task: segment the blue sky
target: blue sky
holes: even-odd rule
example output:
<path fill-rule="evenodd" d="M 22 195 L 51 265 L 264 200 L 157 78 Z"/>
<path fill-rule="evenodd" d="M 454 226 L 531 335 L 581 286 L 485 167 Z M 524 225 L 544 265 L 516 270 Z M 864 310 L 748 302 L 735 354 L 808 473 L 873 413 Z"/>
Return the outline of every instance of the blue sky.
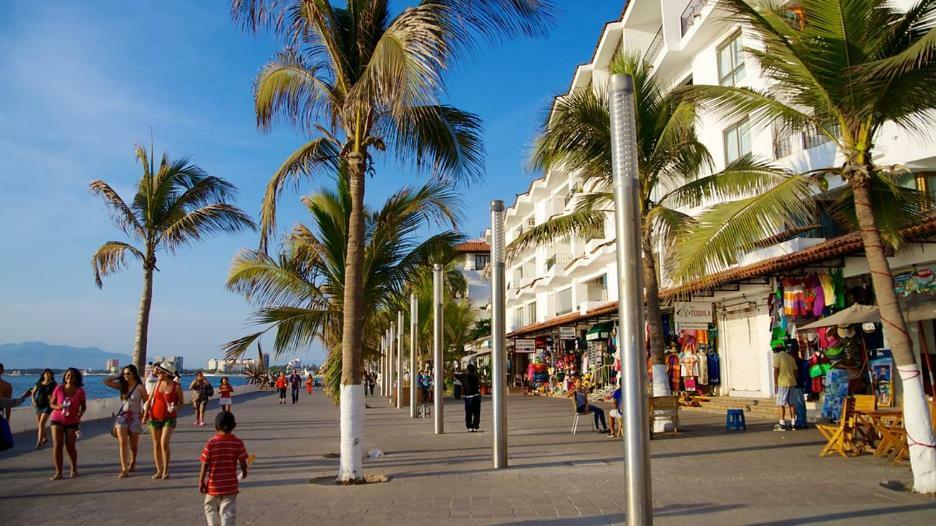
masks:
<path fill-rule="evenodd" d="M 250 88 L 258 69 L 280 46 L 269 35 L 249 36 L 230 23 L 227 2 L 58 0 L 45 2 L 4 2 L 0 9 L 0 168 L 0 222 L 5 228 L 0 254 L 0 343 L 34 340 L 131 353 L 140 291 L 141 271 L 135 267 L 106 279 L 103 290 L 94 287 L 89 257 L 103 241 L 123 239 L 98 200 L 88 195 L 87 184 L 96 178 L 106 180 L 128 200 L 140 171 L 133 156 L 134 143 L 149 143 L 151 129 L 158 153 L 167 149 L 172 157 L 188 156 L 211 174 L 226 178 L 239 188 L 238 205 L 256 217 L 263 188 L 273 170 L 303 139 L 283 126 L 263 135 L 256 130 Z M 463 231 L 474 238 L 488 225 L 488 201 L 502 198 L 509 204 L 537 176 L 523 169 L 534 131 L 550 98 L 568 88 L 575 66 L 588 61 L 604 23 L 618 16 L 624 0 L 561 0 L 561 21 L 548 39 L 516 41 L 485 49 L 450 74 L 448 102 L 482 116 L 487 157 L 485 180 L 465 190 Z M 222 343 L 246 333 L 250 309 L 243 299 L 225 290 L 224 281 L 231 258 L 239 249 L 256 247 L 256 233 L 217 237 L 159 260 L 150 329 L 150 354 L 185 355 L 189 367 L 206 364 Z M 403 184 L 417 184 L 425 179 L 390 165 L 367 184 L 367 203 L 378 204 Z M 279 225 L 282 229 L 302 219 L 296 194 L 283 196 Z M 324 356 L 318 347 L 299 357 L 318 363 Z M 305 182 L 300 191 L 306 193 L 329 182 Z"/>

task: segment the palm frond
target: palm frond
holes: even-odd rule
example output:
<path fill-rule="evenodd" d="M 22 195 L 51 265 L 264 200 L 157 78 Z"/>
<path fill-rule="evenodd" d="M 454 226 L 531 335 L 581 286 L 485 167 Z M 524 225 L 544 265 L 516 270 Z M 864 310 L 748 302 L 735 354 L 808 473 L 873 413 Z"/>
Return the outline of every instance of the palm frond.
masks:
<path fill-rule="evenodd" d="M 127 235 L 140 239 L 145 239 L 145 231 L 133 211 L 112 187 L 105 182 L 100 180 L 94 180 L 89 186 L 91 193 L 97 195 L 101 196 L 111 213 L 112 219 L 117 226 Z"/>
<path fill-rule="evenodd" d="M 102 288 L 103 285 L 102 278 L 119 270 L 126 267 L 127 257 L 132 257 L 142 261 L 145 259 L 143 252 L 133 246 L 123 242 L 115 241 L 108 241 L 99 248 L 92 257 L 92 266 L 95 282 L 98 288 Z"/>
<path fill-rule="evenodd" d="M 523 232 L 508 245 L 506 251 L 508 260 L 527 247 L 553 242 L 575 235 L 586 238 L 592 237 L 602 233 L 607 214 L 605 211 L 584 209 L 575 211 L 569 214 L 552 218 Z"/>
<path fill-rule="evenodd" d="M 231 233 L 246 229 L 255 230 L 255 223 L 247 214 L 235 206 L 224 203 L 214 203 L 190 211 L 165 228 L 162 234 L 163 245 L 170 253 L 182 246 L 201 240 L 208 235 L 220 232 L 226 232 Z"/>
<path fill-rule="evenodd" d="M 659 203 L 671 207 L 680 208 L 684 207 L 693 208 L 716 202 L 720 202 L 747 197 L 765 191 L 786 180 L 789 176 L 779 168 L 765 161 L 755 159 L 750 156 L 744 156 L 729 164 L 723 171 L 687 182 L 673 189 L 659 198 Z"/>
<path fill-rule="evenodd" d="M 302 55 L 292 48 L 287 48 L 265 65 L 256 78 L 254 85 L 254 102 L 258 128 L 265 131 L 270 129 L 278 115 L 285 118 L 293 125 L 307 132 L 313 130 L 316 123 L 323 118 L 329 118 L 337 102 L 335 90 L 322 75 L 323 65 L 308 65 Z"/>

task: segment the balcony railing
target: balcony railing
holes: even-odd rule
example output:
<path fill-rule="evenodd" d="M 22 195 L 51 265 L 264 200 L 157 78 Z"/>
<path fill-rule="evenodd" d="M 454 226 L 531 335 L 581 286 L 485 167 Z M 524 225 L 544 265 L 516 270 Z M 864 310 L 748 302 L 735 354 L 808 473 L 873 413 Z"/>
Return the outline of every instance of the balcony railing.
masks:
<path fill-rule="evenodd" d="M 649 46 L 646 55 L 646 62 L 652 65 L 662 49 L 664 41 L 662 27 L 661 25 Z"/>
<path fill-rule="evenodd" d="M 690 0 L 690 1 L 683 12 L 680 19 L 681 23 L 681 35 L 685 36 L 688 31 L 701 17 L 701 12 L 711 0 Z"/>

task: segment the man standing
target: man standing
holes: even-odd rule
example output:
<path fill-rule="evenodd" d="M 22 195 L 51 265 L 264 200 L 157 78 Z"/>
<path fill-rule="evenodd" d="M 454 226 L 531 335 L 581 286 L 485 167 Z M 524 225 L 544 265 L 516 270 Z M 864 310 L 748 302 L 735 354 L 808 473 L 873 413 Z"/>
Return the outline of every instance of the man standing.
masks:
<path fill-rule="evenodd" d="M 474 364 L 468 364 L 466 373 L 459 373 L 455 376 L 461 381 L 464 391 L 466 422 L 466 427 L 469 432 L 477 432 L 479 428 L 480 418 L 481 399 L 480 392 L 480 379 L 476 372 L 476 368 Z"/>
<path fill-rule="evenodd" d="M 302 381 L 301 376 L 298 371 L 298 369 L 294 369 L 292 373 L 289 378 L 289 382 L 291 391 L 291 396 L 292 404 L 296 404 L 299 400 L 299 396 L 300 388 Z"/>
<path fill-rule="evenodd" d="M 795 412 L 791 403 L 791 388 L 795 388 L 797 384 L 796 377 L 797 366 L 794 358 L 787 352 L 781 344 L 773 347 L 774 356 L 773 363 L 776 401 L 779 423 L 774 427 L 774 431 L 785 431 L 792 428 Z M 788 424 L 786 420 L 787 409 L 789 409 L 790 419 Z"/>
<path fill-rule="evenodd" d="M 5 370 L 2 363 L 0 363 L 0 398 L 6 398 L 13 399 L 13 394 L 12 385 L 1 378 Z M 3 410 L 3 415 L 9 423 L 10 420 L 12 408 L 10 407 L 5 407 Z"/>

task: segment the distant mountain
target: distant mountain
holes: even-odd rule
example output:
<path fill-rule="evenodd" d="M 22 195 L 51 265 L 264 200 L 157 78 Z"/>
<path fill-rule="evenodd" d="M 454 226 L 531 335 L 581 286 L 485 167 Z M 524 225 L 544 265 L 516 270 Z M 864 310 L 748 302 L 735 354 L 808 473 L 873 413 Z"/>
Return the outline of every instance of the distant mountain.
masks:
<path fill-rule="evenodd" d="M 121 365 L 130 363 L 132 359 L 129 355 L 104 351 L 96 347 L 87 347 L 81 348 L 64 345 L 52 345 L 41 342 L 15 343 L 0 344 L 0 361 L 7 370 L 33 368 L 59 368 L 76 367 L 82 369 L 104 369 L 106 360 L 117 359 Z"/>

